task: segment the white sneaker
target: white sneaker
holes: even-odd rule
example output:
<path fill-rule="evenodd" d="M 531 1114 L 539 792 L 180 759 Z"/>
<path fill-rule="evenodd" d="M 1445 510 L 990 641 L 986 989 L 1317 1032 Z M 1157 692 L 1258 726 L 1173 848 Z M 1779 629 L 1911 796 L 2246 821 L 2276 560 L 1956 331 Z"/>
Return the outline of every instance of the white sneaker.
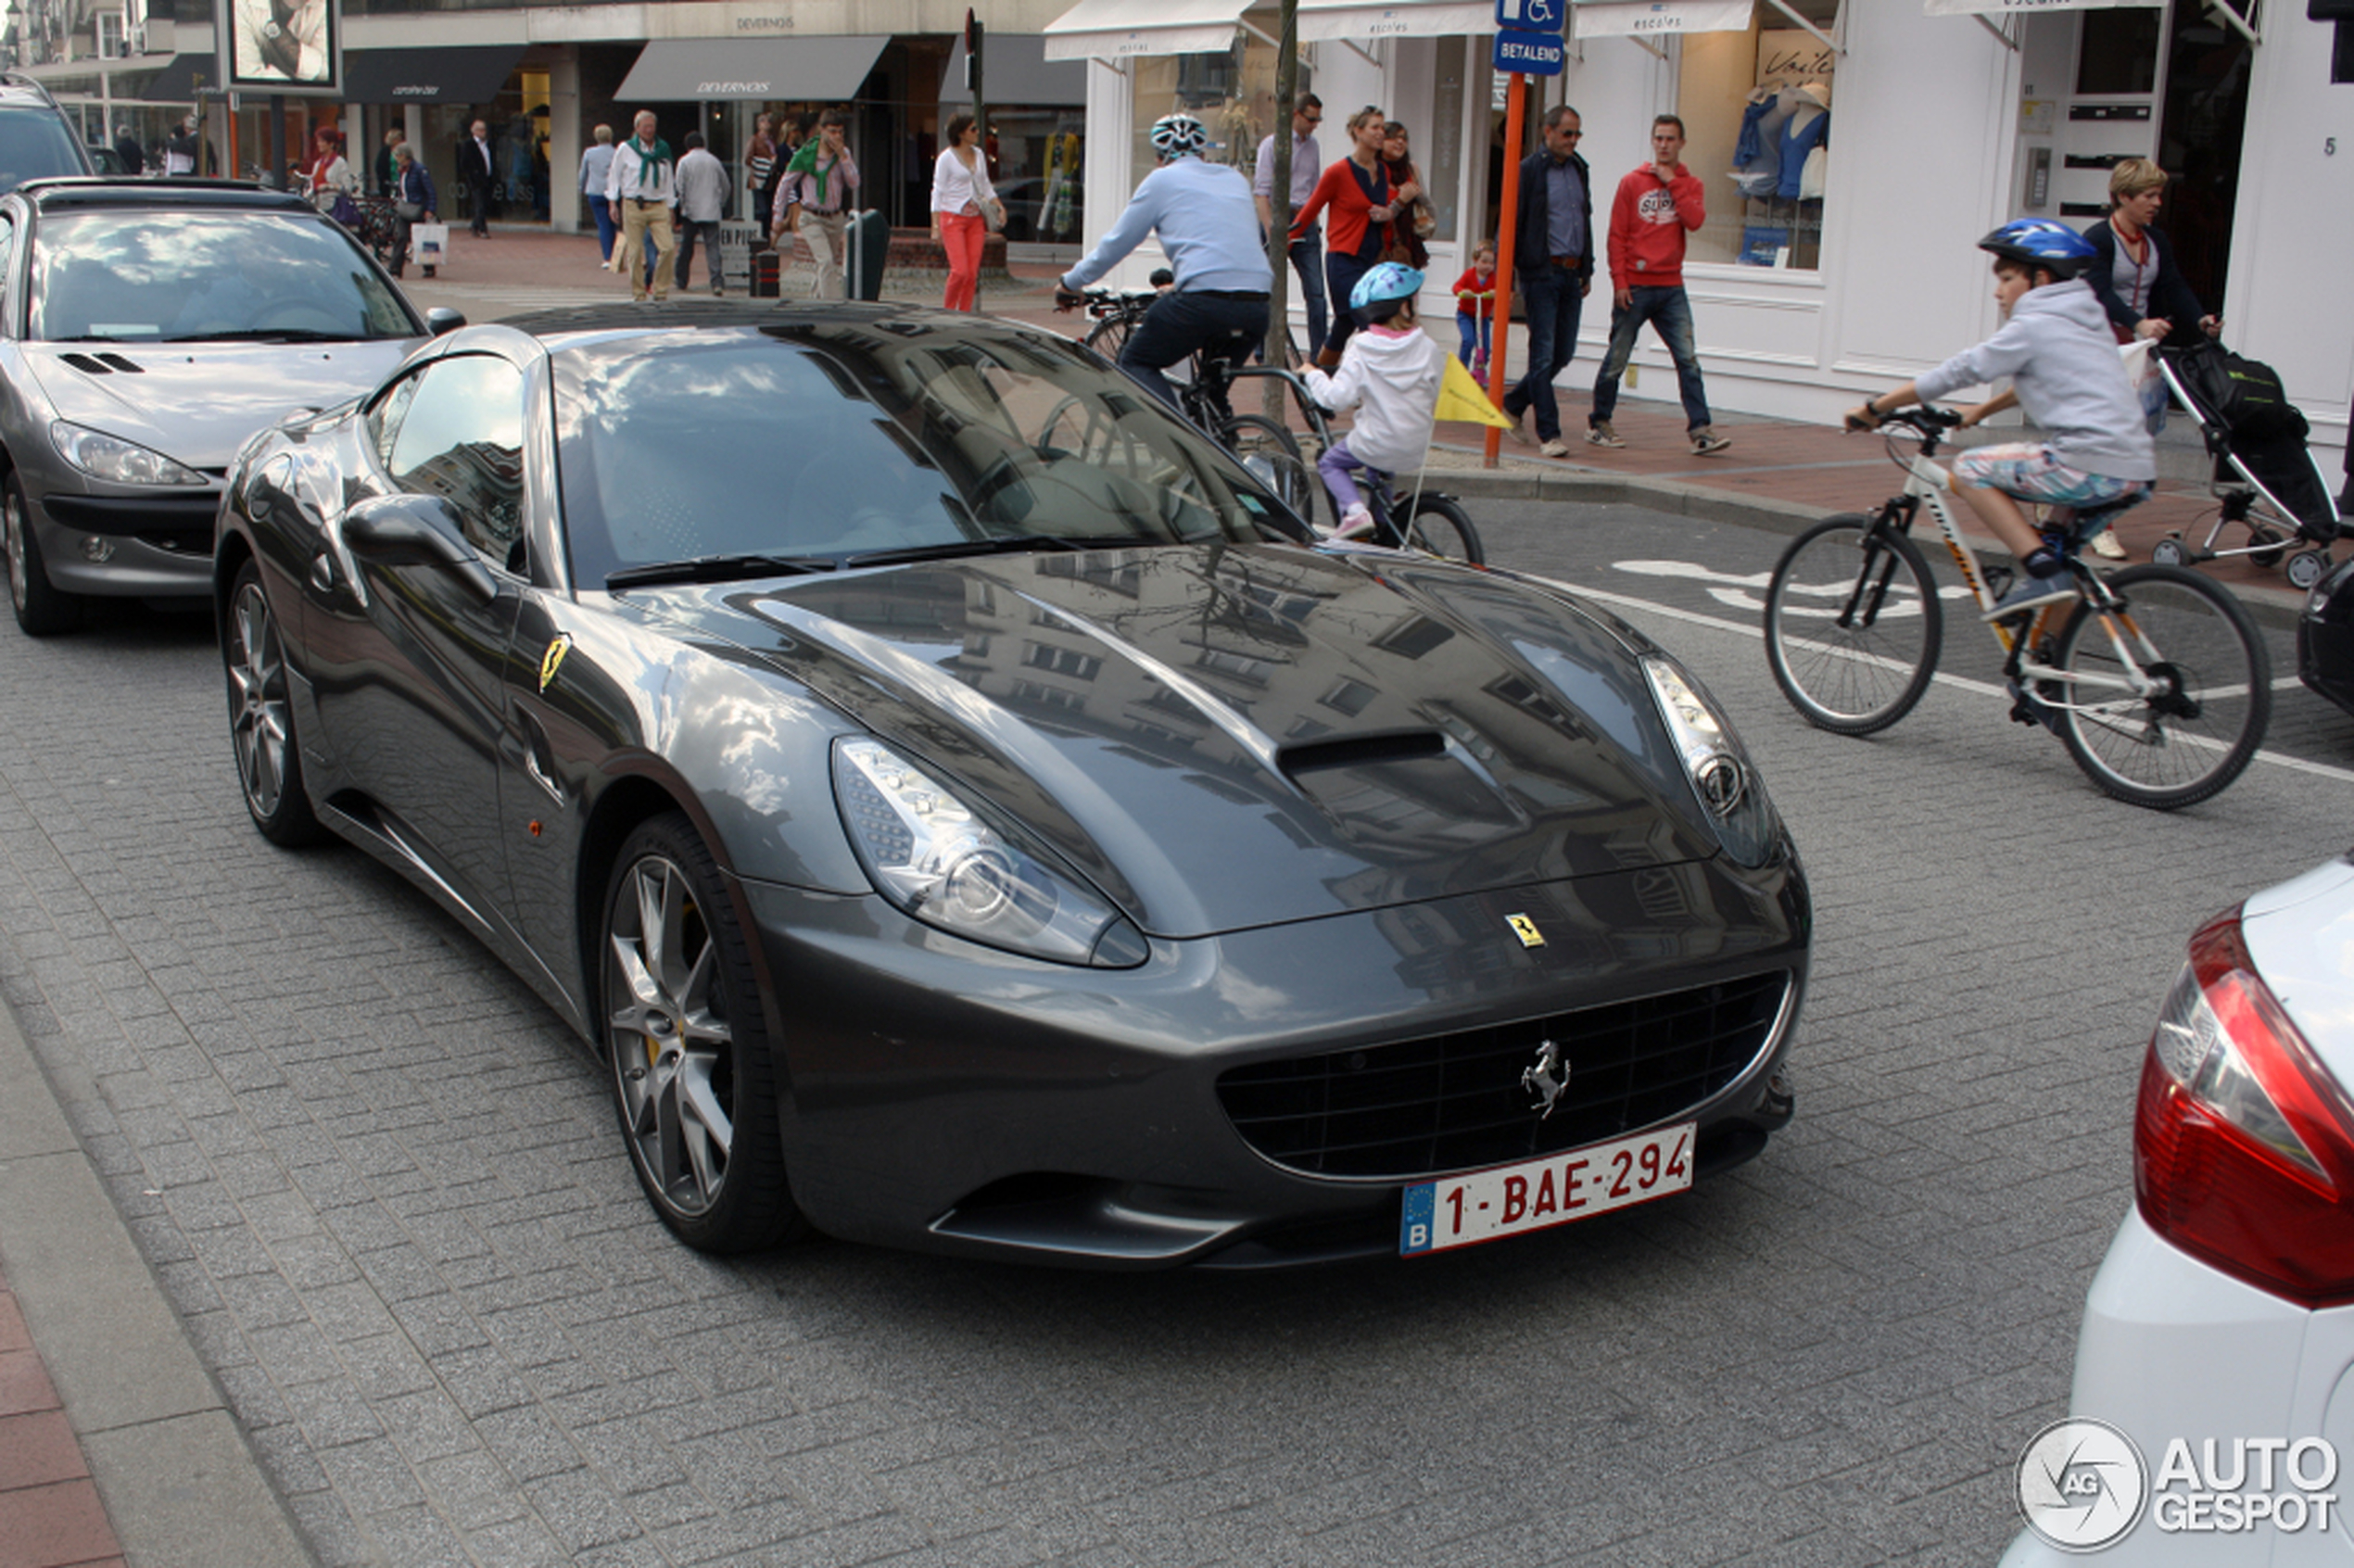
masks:
<path fill-rule="evenodd" d="M 1540 449 L 1541 455 L 1557 459 L 1568 457 L 1571 449 L 1564 441 L 1557 437 L 1544 442 Z"/>
<path fill-rule="evenodd" d="M 1731 444 L 1728 438 L 1716 435 L 1711 427 L 1702 426 L 1690 432 L 1691 449 L 1694 455 L 1708 455 L 1726 449 Z"/>
<path fill-rule="evenodd" d="M 2128 553 L 2115 535 L 2113 529 L 2106 529 L 2091 540 L 2091 547 L 2095 553 L 2107 560 L 2125 560 Z"/>
<path fill-rule="evenodd" d="M 1373 533 L 1374 525 L 1369 508 L 1361 503 L 1350 507 L 1343 514 L 1339 525 L 1330 537 L 1346 539 L 1361 537 Z"/>
<path fill-rule="evenodd" d="M 1626 442 L 1616 435 L 1611 422 L 1603 422 L 1589 425 L 1585 437 L 1589 444 L 1604 448 L 1623 448 Z"/>

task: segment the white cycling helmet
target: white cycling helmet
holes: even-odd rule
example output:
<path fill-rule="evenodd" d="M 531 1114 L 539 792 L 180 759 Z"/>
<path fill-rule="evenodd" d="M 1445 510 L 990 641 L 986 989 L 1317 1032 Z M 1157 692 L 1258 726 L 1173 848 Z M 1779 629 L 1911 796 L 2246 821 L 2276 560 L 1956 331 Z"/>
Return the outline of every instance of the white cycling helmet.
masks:
<path fill-rule="evenodd" d="M 1207 129 L 1198 119 L 1189 113 L 1178 112 L 1162 117 L 1152 125 L 1149 134 L 1151 144 L 1158 157 L 1171 159 L 1189 156 L 1200 156 L 1209 144 Z"/>

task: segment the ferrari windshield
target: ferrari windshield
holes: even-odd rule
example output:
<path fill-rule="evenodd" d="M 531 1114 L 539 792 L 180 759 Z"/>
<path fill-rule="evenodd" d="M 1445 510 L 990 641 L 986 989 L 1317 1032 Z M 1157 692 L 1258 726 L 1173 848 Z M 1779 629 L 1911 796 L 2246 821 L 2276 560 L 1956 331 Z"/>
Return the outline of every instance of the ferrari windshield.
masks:
<path fill-rule="evenodd" d="M 44 216 L 35 237 L 32 337 L 56 342 L 297 341 L 397 338 L 422 335 L 422 328 L 346 233 L 323 218 L 249 210 L 142 209 L 53 212 Z"/>
<path fill-rule="evenodd" d="M 588 585 L 636 567 L 729 558 L 829 559 L 844 565 L 993 550 L 1272 537 L 1283 510 L 1231 457 L 1124 376 L 1103 369 L 1062 338 L 1000 324 L 848 317 L 818 326 L 790 322 L 758 331 L 654 331 L 586 336 L 554 352 L 561 475 L 575 579 Z"/>

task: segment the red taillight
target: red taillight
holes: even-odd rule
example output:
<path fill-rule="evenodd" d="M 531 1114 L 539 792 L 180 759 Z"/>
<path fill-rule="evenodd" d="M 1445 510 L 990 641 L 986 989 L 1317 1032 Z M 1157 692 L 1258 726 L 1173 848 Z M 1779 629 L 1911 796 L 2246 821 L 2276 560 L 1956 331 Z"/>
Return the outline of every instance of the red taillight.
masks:
<path fill-rule="evenodd" d="M 2234 909 L 2205 925 L 2190 941 L 2188 963 L 2167 999 L 2142 1075 L 2135 1128 L 2135 1193 L 2144 1220 L 2170 1242 L 2250 1284 L 2316 1309 L 2354 1301 L 2354 1108 L 2254 969 Z"/>

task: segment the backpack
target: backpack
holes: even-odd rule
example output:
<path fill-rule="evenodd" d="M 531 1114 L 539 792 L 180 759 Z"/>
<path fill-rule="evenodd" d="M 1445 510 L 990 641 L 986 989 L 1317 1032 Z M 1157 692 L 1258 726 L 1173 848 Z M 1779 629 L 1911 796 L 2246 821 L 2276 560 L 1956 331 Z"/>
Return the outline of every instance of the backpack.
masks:
<path fill-rule="evenodd" d="M 2301 412 L 2290 402 L 2277 373 L 2272 367 L 2234 353 L 2211 340 L 2183 351 L 2180 362 L 2185 382 L 2212 419 L 2236 438 L 2259 440 L 2279 437 L 2303 442 L 2310 428 Z"/>

